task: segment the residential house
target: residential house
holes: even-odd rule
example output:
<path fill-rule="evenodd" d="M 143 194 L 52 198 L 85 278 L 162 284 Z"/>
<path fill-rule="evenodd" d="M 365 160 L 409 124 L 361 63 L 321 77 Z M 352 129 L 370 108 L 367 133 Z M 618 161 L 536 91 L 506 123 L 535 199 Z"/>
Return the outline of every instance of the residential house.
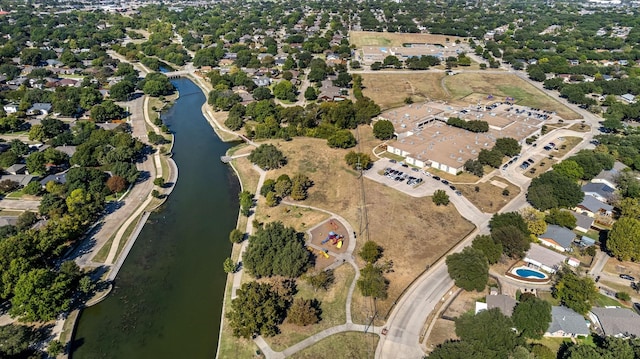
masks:
<path fill-rule="evenodd" d="M 589 314 L 589 318 L 595 327 L 599 328 L 605 336 L 613 336 L 619 338 L 625 338 L 640 337 L 640 315 L 629 309 L 617 307 L 594 307 Z"/>
<path fill-rule="evenodd" d="M 254 84 L 259 87 L 265 87 L 270 85 L 271 83 L 271 79 L 267 77 L 263 76 L 260 76 L 253 79 Z"/>
<path fill-rule="evenodd" d="M 575 59 L 570 59 L 569 61 L 568 59 L 569 65 L 574 66 L 580 65 L 579 64 L 579 60 Z"/>
<path fill-rule="evenodd" d="M 529 264 L 551 274 L 555 273 L 560 268 L 567 258 L 565 255 L 561 254 L 535 243 L 533 243 L 523 260 Z"/>
<path fill-rule="evenodd" d="M 70 157 L 74 155 L 76 151 L 76 146 L 65 145 L 63 146 L 58 146 L 54 148 L 54 149 L 64 153 L 68 155 Z"/>
<path fill-rule="evenodd" d="M 6 172 L 12 175 L 21 175 L 28 174 L 27 169 L 25 164 L 14 164 L 5 169 Z"/>
<path fill-rule="evenodd" d="M 555 225 L 548 225 L 546 232 L 539 236 L 540 243 L 544 245 L 555 249 L 561 252 L 567 251 L 571 251 L 571 246 L 576 236 L 575 233 L 568 229 L 567 228 Z"/>
<path fill-rule="evenodd" d="M 605 184 L 601 183 L 595 183 L 591 182 L 586 184 L 582 186 L 582 190 L 585 194 L 585 196 L 591 196 L 604 203 L 606 203 L 611 198 L 615 191 L 615 189 Z"/>
<path fill-rule="evenodd" d="M 628 103 L 632 103 L 632 104 L 636 102 L 635 97 L 635 96 L 629 93 L 628 93 L 621 95 L 621 98 Z"/>
<path fill-rule="evenodd" d="M 628 60 L 624 59 L 620 59 L 622 60 L 618 60 L 618 64 L 622 66 L 627 66 L 629 64 Z"/>
<path fill-rule="evenodd" d="M 66 184 L 66 173 L 60 173 L 56 174 L 50 175 L 39 181 L 42 187 L 46 187 L 46 184 L 53 181 L 54 182 L 61 184 Z"/>
<path fill-rule="evenodd" d="M 6 114 L 10 114 L 15 113 L 18 111 L 18 105 L 14 103 L 9 103 L 11 104 L 4 105 L 3 108 Z"/>
<path fill-rule="evenodd" d="M 596 183 L 601 183 L 615 189 L 617 188 L 616 177 L 626 169 L 629 167 L 620 162 L 616 161 L 613 166 L 611 170 L 604 170 L 599 173 L 596 177 L 591 180 L 591 182 Z"/>
<path fill-rule="evenodd" d="M 547 330 L 544 335 L 546 337 L 561 337 L 565 338 L 570 337 L 587 336 L 590 334 L 588 321 L 586 321 L 584 317 L 571 309 L 563 306 L 552 306 L 551 314 L 552 316 L 552 320 Z"/>
<path fill-rule="evenodd" d="M 0 182 L 6 180 L 8 180 L 16 182 L 22 187 L 26 186 L 28 184 L 35 179 L 35 177 L 31 175 L 23 174 L 13 175 L 9 174 L 11 175 L 0 175 Z"/>
<path fill-rule="evenodd" d="M 342 94 L 342 92 L 340 88 L 334 85 L 331 79 L 326 79 L 321 82 L 320 93 L 318 99 L 322 101 L 340 101 L 345 98 Z"/>
<path fill-rule="evenodd" d="M 486 303 L 476 302 L 475 314 L 476 314 L 482 311 L 497 308 L 506 316 L 511 317 L 513 313 L 514 308 L 518 302 L 516 300 L 508 296 L 498 294 L 493 292 L 486 297 Z"/>
<path fill-rule="evenodd" d="M 39 115 L 41 114 L 46 116 L 47 115 L 51 112 L 52 108 L 52 104 L 50 103 L 34 103 L 27 111 L 28 116 L 29 115 Z"/>
<path fill-rule="evenodd" d="M 586 247 L 594 246 L 596 242 L 596 240 L 586 236 L 582 236 L 580 240 L 579 246 Z"/>
<path fill-rule="evenodd" d="M 613 206 L 602 202 L 598 200 L 594 197 L 589 195 L 585 195 L 583 201 L 572 210 L 584 214 L 590 217 L 594 217 L 597 215 L 602 215 L 611 216 L 613 212 Z"/>
<path fill-rule="evenodd" d="M 587 233 L 590 228 L 593 224 L 594 220 L 593 218 L 583 214 L 574 212 L 571 212 L 572 214 L 576 219 L 576 225 L 575 230 L 583 233 Z"/>
<path fill-rule="evenodd" d="M 1 217 L 0 218 L 0 227 L 8 226 L 10 225 L 15 226 L 17 223 L 18 217 L 12 216 L 3 216 Z"/>
<path fill-rule="evenodd" d="M 58 83 L 59 86 L 67 86 L 72 87 L 76 86 L 77 83 L 78 85 L 78 81 L 73 79 L 65 78 L 58 81 Z"/>

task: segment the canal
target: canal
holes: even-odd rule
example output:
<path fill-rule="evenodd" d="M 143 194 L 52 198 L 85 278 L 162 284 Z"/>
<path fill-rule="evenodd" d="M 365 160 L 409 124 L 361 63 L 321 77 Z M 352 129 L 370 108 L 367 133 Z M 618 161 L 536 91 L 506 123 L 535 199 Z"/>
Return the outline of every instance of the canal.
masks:
<path fill-rule="evenodd" d="M 123 358 L 214 358 L 218 342 L 218 335 L 226 277 L 221 265 L 232 249 L 227 235 L 235 227 L 238 210 L 237 195 L 240 187 L 231 169 L 219 161 L 230 145 L 219 140 L 201 112 L 201 106 L 206 100 L 200 89 L 187 78 L 172 81 L 181 94 L 174 106 L 163 115 L 165 122 L 175 134 L 174 158 L 179 169 L 179 177 L 176 187 L 161 210 L 151 215 L 115 280 L 115 289 L 104 301 L 82 312 L 74 340 L 72 359 Z"/>

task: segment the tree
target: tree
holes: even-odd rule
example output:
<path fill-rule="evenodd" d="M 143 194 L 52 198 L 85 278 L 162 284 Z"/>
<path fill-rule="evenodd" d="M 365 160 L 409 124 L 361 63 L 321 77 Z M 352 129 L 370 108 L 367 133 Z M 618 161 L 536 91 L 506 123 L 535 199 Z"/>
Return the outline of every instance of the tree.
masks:
<path fill-rule="evenodd" d="M 319 289 L 327 290 L 333 283 L 335 278 L 334 275 L 334 271 L 331 269 L 325 270 L 319 272 L 315 274 L 309 274 L 303 277 L 316 292 Z"/>
<path fill-rule="evenodd" d="M 309 101 L 312 101 L 317 99 L 318 95 L 315 89 L 311 86 L 307 87 L 304 93 L 304 98 Z"/>
<path fill-rule="evenodd" d="M 127 188 L 127 184 L 125 179 L 119 176 L 115 175 L 113 175 L 107 179 L 106 184 L 107 188 L 113 193 L 119 193 L 123 191 Z"/>
<path fill-rule="evenodd" d="M 561 174 L 554 171 L 549 171 L 532 180 L 527 193 L 527 199 L 532 206 L 537 209 L 543 211 L 556 207 L 573 208 L 583 200 L 584 194 L 579 185 L 572 180 Z"/>
<path fill-rule="evenodd" d="M 256 101 L 267 100 L 271 99 L 273 97 L 271 92 L 268 87 L 259 87 L 255 88 L 252 94 L 253 97 Z"/>
<path fill-rule="evenodd" d="M 250 214 L 250 209 L 253 207 L 254 203 L 254 195 L 248 191 L 242 191 L 239 195 L 239 199 L 240 203 L 241 211 L 243 215 L 248 217 Z"/>
<path fill-rule="evenodd" d="M 251 162 L 266 170 L 275 169 L 279 168 L 286 164 L 286 158 L 281 151 L 278 150 L 274 145 L 268 144 L 262 144 L 251 152 L 248 158 Z"/>
<path fill-rule="evenodd" d="M 271 222 L 262 227 L 257 230 L 256 234 L 250 237 L 249 244 L 243 257 L 243 263 L 248 272 L 257 278 L 278 275 L 288 277 L 298 277 L 306 271 L 310 265 L 310 252 L 306 249 L 302 233 L 297 233 L 293 228 L 284 226 L 281 222 Z"/>
<path fill-rule="evenodd" d="M 12 306 L 10 310 L 10 314 L 26 321 L 48 321 L 54 319 L 60 312 L 68 310 L 70 306 L 73 281 L 64 274 L 56 274 L 46 269 L 34 269 L 20 276 L 14 288 L 14 296 L 11 300 Z"/>
<path fill-rule="evenodd" d="M 388 280 L 384 277 L 382 268 L 371 263 L 367 263 L 360 271 L 360 277 L 357 282 L 357 285 L 363 296 L 368 297 L 373 297 L 379 299 L 387 299 Z"/>
<path fill-rule="evenodd" d="M 512 319 L 521 336 L 526 338 L 535 339 L 541 339 L 543 335 L 547 330 L 552 319 L 551 312 L 551 306 L 548 302 L 535 297 L 532 297 L 517 304 L 513 312 Z"/>
<path fill-rule="evenodd" d="M 495 168 L 499 168 L 502 163 L 503 154 L 500 151 L 492 150 L 481 149 L 478 156 L 478 160 L 481 164 L 488 165 Z"/>
<path fill-rule="evenodd" d="M 502 227 L 509 226 L 515 226 L 519 230 L 525 235 L 529 236 L 528 226 L 521 214 L 517 212 L 509 212 L 505 213 L 497 213 L 493 215 L 489 223 L 490 228 L 493 235 L 494 231 Z"/>
<path fill-rule="evenodd" d="M 47 349 L 47 353 L 52 357 L 57 357 L 57 356 L 65 351 L 65 348 L 63 344 L 58 340 L 52 340 L 49 344 L 48 348 Z"/>
<path fill-rule="evenodd" d="M 532 207 L 527 207 L 521 211 L 521 215 L 527 225 L 527 228 L 531 234 L 538 236 L 546 232 L 547 228 L 547 223 L 545 220 L 545 213 L 537 210 Z"/>
<path fill-rule="evenodd" d="M 26 194 L 36 196 L 41 194 L 42 190 L 42 188 L 39 182 L 31 182 L 26 186 L 24 187 L 23 192 Z"/>
<path fill-rule="evenodd" d="M 166 75 L 159 73 L 151 73 L 146 75 L 145 79 L 141 83 L 140 85 L 144 93 L 151 96 L 164 96 L 169 95 L 174 92 L 175 87 L 171 83 Z"/>
<path fill-rule="evenodd" d="M 351 131 L 344 129 L 346 130 L 339 130 L 337 131 L 327 139 L 327 143 L 329 147 L 334 148 L 350 148 L 355 146 L 357 142 Z"/>
<path fill-rule="evenodd" d="M 295 101 L 296 97 L 295 93 L 295 89 L 293 85 L 290 81 L 286 80 L 282 80 L 276 84 L 273 89 L 273 94 L 277 99 L 291 101 Z"/>
<path fill-rule="evenodd" d="M 503 251 L 501 243 L 497 242 L 489 235 L 479 235 L 475 237 L 472 243 L 472 247 L 482 252 L 485 256 L 489 264 L 493 264 L 497 263 L 500 259 Z"/>
<path fill-rule="evenodd" d="M 250 338 L 255 334 L 259 334 L 265 336 L 273 336 L 279 332 L 278 325 L 280 325 L 286 316 L 287 300 L 273 290 L 269 284 L 253 282 L 243 284 L 241 288 L 237 290 L 237 297 L 232 300 L 231 305 L 231 312 L 227 313 L 229 324 L 233 330 L 234 336 L 239 337 Z"/>
<path fill-rule="evenodd" d="M 117 83 L 110 87 L 109 92 L 109 97 L 116 101 L 126 101 L 129 97 L 135 90 L 135 86 L 131 81 L 124 80 Z"/>
<path fill-rule="evenodd" d="M 20 187 L 20 184 L 17 182 L 9 179 L 5 179 L 5 180 L 0 181 L 0 193 L 8 193 L 14 191 Z"/>
<path fill-rule="evenodd" d="M 557 164 L 553 165 L 553 169 L 554 171 L 563 175 L 572 180 L 577 181 L 584 176 L 584 171 L 580 165 L 576 162 L 572 160 L 565 160 Z"/>
<path fill-rule="evenodd" d="M 522 341 L 513 330 L 513 323 L 511 319 L 502 314 L 498 308 L 483 311 L 474 316 L 473 312 L 468 312 L 462 315 L 455 320 L 456 327 L 455 331 L 457 336 L 464 342 L 469 343 L 477 351 L 484 354 L 476 357 L 481 358 L 508 358 L 510 352 L 514 350 Z"/>
<path fill-rule="evenodd" d="M 569 269 L 564 269 L 558 273 L 559 277 L 553 288 L 553 296 L 558 299 L 564 305 L 580 314 L 585 314 L 591 309 L 593 301 L 595 300 L 598 292 L 596 288 L 595 283 L 590 277 L 579 277 Z"/>
<path fill-rule="evenodd" d="M 28 350 L 34 338 L 34 333 L 29 327 L 15 324 L 7 324 L 9 325 L 0 326 L 0 356 L 8 358 L 17 358 L 22 357 L 21 354 Z"/>
<path fill-rule="evenodd" d="M 486 258 L 483 252 L 472 247 L 466 247 L 462 252 L 449 255 L 446 259 L 449 274 L 455 282 L 456 286 L 469 291 L 473 290 L 482 291 L 485 289 L 488 279 L 489 266 Z"/>
<path fill-rule="evenodd" d="M 244 238 L 244 233 L 241 231 L 237 229 L 233 229 L 230 233 L 229 235 L 229 239 L 231 243 L 241 243 Z"/>
<path fill-rule="evenodd" d="M 451 341 L 449 340 L 439 345 L 429 354 L 428 359 L 464 359 L 476 357 L 485 357 L 483 348 L 475 349 L 470 343 L 461 341 Z"/>
<path fill-rule="evenodd" d="M 445 206 L 449 204 L 449 197 L 445 191 L 440 189 L 435 191 L 432 200 L 437 206 L 443 205 Z"/>
<path fill-rule="evenodd" d="M 321 311 L 319 307 L 317 300 L 313 299 L 296 298 L 289 309 L 287 316 L 287 321 L 293 324 L 300 326 L 305 326 L 318 323 L 320 321 L 320 317 Z"/>
<path fill-rule="evenodd" d="M 502 138 L 498 138 L 495 143 L 493 150 L 501 151 L 505 156 L 512 157 L 520 153 L 521 149 L 521 146 L 516 139 L 504 137 Z"/>
<path fill-rule="evenodd" d="M 576 227 L 577 220 L 571 212 L 558 209 L 559 208 L 552 208 L 549 212 L 545 217 L 545 221 L 550 224 L 562 226 L 567 228 L 572 229 Z"/>
<path fill-rule="evenodd" d="M 387 120 L 379 120 L 374 123 L 373 128 L 373 133 L 376 138 L 384 140 L 392 138 L 394 134 L 395 130 L 392 122 Z"/>
<path fill-rule="evenodd" d="M 233 260 L 233 259 L 229 257 L 225 259 L 225 260 L 223 263 L 223 269 L 225 273 L 230 274 L 235 272 L 237 267 L 237 265 Z"/>
<path fill-rule="evenodd" d="M 371 157 L 367 154 L 359 152 L 351 151 L 345 155 L 345 162 L 355 170 L 365 170 L 370 167 L 372 162 Z"/>
<path fill-rule="evenodd" d="M 492 236 L 496 241 L 501 243 L 505 254 L 513 258 L 522 258 L 527 250 L 530 248 L 530 244 L 529 240 L 525 235 L 518 227 L 512 225 L 508 225 L 495 229 L 491 229 Z"/>
<path fill-rule="evenodd" d="M 621 217 L 613 226 L 611 231 L 609 233 L 606 243 L 607 250 L 614 256 L 623 261 L 629 261 L 627 260 L 640 261 L 640 220 L 636 218 L 626 217 Z"/>
<path fill-rule="evenodd" d="M 360 257 L 364 260 L 369 263 L 375 263 L 382 255 L 383 248 L 373 241 L 366 241 L 359 253 Z"/>
<path fill-rule="evenodd" d="M 476 176 L 481 177 L 484 175 L 484 168 L 482 164 L 477 160 L 470 159 L 465 162 L 464 166 L 464 170 Z"/>

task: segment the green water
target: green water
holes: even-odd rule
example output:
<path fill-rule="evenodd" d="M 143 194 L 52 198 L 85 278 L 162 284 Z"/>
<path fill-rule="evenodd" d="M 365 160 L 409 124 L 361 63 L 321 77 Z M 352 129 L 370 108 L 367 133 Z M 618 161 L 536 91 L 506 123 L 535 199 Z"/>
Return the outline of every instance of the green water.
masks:
<path fill-rule="evenodd" d="M 214 358 L 216 352 L 226 276 L 222 269 L 223 260 L 230 255 L 231 246 L 227 234 L 235 227 L 238 210 L 237 196 L 239 185 L 230 168 L 219 161 L 230 145 L 220 141 L 204 118 L 200 109 L 206 99 L 198 87 L 188 79 L 174 80 L 181 96 L 167 113 L 165 122 L 175 134 L 174 158 L 179 169 L 179 177 L 176 187 L 161 211 L 152 215 L 137 240 L 115 281 L 115 289 L 104 301 L 83 311 L 74 338 L 72 359 L 120 358 Z"/>

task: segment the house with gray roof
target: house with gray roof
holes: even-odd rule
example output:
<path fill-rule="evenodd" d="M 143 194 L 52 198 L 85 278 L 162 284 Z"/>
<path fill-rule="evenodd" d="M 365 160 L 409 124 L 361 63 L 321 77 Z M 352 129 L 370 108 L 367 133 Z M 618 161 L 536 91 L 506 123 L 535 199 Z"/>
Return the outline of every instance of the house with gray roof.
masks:
<path fill-rule="evenodd" d="M 548 225 L 546 232 L 539 236 L 539 239 L 542 244 L 562 252 L 566 251 L 570 251 L 573 242 L 576 236 L 575 233 L 568 229 L 567 228 L 555 225 Z"/>
<path fill-rule="evenodd" d="M 36 178 L 35 177 L 31 175 L 21 174 L 17 175 L 1 175 L 0 177 L 0 181 L 8 180 L 16 182 L 22 187 L 26 186 L 27 185 L 32 181 Z"/>
<path fill-rule="evenodd" d="M 559 253 L 535 243 L 532 243 L 523 260 L 531 266 L 538 268 L 548 273 L 553 274 L 558 270 L 567 259 L 566 255 Z"/>
<path fill-rule="evenodd" d="M 574 212 L 570 212 L 576 219 L 576 225 L 575 230 L 583 233 L 587 233 L 590 228 L 593 224 L 594 220 L 593 218 L 583 214 Z"/>
<path fill-rule="evenodd" d="M 619 338 L 625 338 L 640 337 L 640 315 L 629 309 L 617 307 L 594 307 L 589 314 L 589 318 L 595 327 L 599 328 L 605 336 L 613 336 Z"/>
<path fill-rule="evenodd" d="M 627 93 L 622 95 L 621 94 L 621 98 L 625 101 L 632 104 L 636 102 L 635 96 L 633 94 Z"/>
<path fill-rule="evenodd" d="M 505 295 L 490 295 L 486 297 L 487 309 L 497 308 L 506 316 L 510 317 L 513 313 L 514 308 L 517 303 L 515 299 Z"/>
<path fill-rule="evenodd" d="M 582 186 L 582 190 L 586 196 L 592 196 L 598 200 L 605 203 L 611 198 L 615 191 L 615 189 L 605 184 L 601 183 L 595 183 L 591 182 L 586 184 Z"/>
<path fill-rule="evenodd" d="M 613 206 L 602 202 L 598 200 L 594 197 L 589 195 L 585 195 L 581 203 L 578 204 L 573 210 L 579 213 L 584 214 L 590 217 L 594 217 L 597 215 L 602 215 L 611 216 L 613 212 Z"/>
<path fill-rule="evenodd" d="M 50 175 L 40 181 L 41 186 L 45 187 L 48 182 L 52 182 L 53 181 L 60 184 L 65 184 L 66 182 L 66 173 L 60 173 L 56 174 Z"/>
<path fill-rule="evenodd" d="M 629 167 L 620 162 L 616 161 L 613 166 L 611 170 L 605 170 L 601 171 L 598 175 L 591 180 L 591 182 L 596 183 L 601 183 L 606 185 L 612 188 L 617 189 L 616 177 L 621 173 Z"/>
<path fill-rule="evenodd" d="M 29 115 L 37 115 L 41 114 L 43 115 L 47 115 L 51 112 L 52 108 L 52 104 L 50 103 L 34 103 L 27 111 L 28 116 Z"/>
<path fill-rule="evenodd" d="M 552 306 L 551 315 L 552 313 L 552 319 L 547 330 L 544 335 L 546 337 L 570 337 L 587 336 L 590 334 L 588 321 L 581 315 L 569 308 L 562 306 Z"/>

